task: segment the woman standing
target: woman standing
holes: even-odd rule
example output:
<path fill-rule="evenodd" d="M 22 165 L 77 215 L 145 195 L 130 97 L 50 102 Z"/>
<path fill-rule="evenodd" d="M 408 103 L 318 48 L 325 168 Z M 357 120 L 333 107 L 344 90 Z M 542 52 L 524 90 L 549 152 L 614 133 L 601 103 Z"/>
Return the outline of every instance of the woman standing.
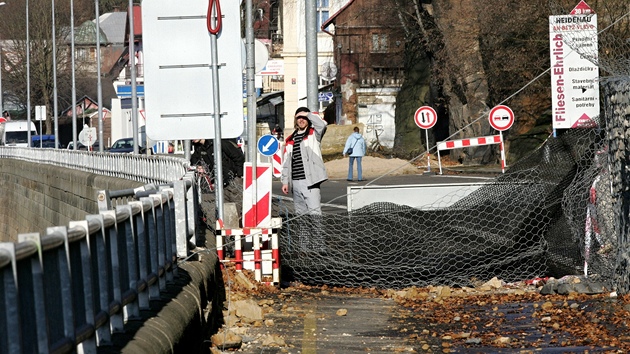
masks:
<path fill-rule="evenodd" d="M 354 131 L 347 140 L 343 151 L 343 155 L 349 155 L 349 167 L 347 181 L 352 181 L 353 177 L 354 161 L 357 160 L 357 171 L 358 181 L 363 181 L 362 174 L 362 158 L 365 154 L 366 150 L 366 144 L 364 139 L 360 133 L 358 127 L 354 127 Z"/>

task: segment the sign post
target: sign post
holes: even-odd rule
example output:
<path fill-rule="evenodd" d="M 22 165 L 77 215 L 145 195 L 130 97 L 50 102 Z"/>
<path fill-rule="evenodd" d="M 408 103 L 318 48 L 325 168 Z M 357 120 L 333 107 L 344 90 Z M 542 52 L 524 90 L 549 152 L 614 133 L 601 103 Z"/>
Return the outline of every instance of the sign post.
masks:
<path fill-rule="evenodd" d="M 498 105 L 491 110 L 489 114 L 489 122 L 491 126 L 495 129 L 499 131 L 500 141 L 500 147 L 502 163 L 502 172 L 504 173 L 506 165 L 505 160 L 504 144 L 503 140 L 502 131 L 509 129 L 513 125 L 514 121 L 514 114 L 512 110 L 508 107 L 503 105 Z"/>
<path fill-rule="evenodd" d="M 329 91 L 325 91 L 327 92 L 319 92 L 318 94 L 318 98 L 319 102 L 329 102 L 333 100 L 333 93 Z"/>
<path fill-rule="evenodd" d="M 142 16 L 144 60 L 144 85 L 146 118 L 146 134 L 153 140 L 180 140 L 220 138 L 235 138 L 243 134 L 243 103 L 242 99 L 244 59 L 242 50 L 240 8 L 239 1 L 225 1 L 221 3 L 218 22 L 214 27 L 215 17 L 208 18 L 208 1 L 194 0 L 182 2 L 167 0 L 154 0 L 143 3 Z M 218 2 L 210 2 L 213 9 L 217 10 Z"/>
<path fill-rule="evenodd" d="M 40 143 L 40 149 L 42 146 L 42 141 L 41 136 L 43 135 L 42 130 L 42 123 L 46 118 L 46 106 L 44 105 L 39 105 L 35 106 L 35 119 L 39 121 L 39 125 Z"/>
<path fill-rule="evenodd" d="M 597 126 L 595 118 L 600 115 L 598 53 L 597 16 L 583 0 L 568 15 L 554 16 L 549 16 L 549 24 L 551 71 L 552 119 L 554 134 L 556 129 L 573 128 L 588 128 Z"/>
<path fill-rule="evenodd" d="M 97 132 L 95 127 L 88 127 L 86 124 L 83 129 L 79 134 L 78 138 L 80 143 L 87 147 L 89 151 L 93 151 L 92 147 L 97 139 Z"/>
<path fill-rule="evenodd" d="M 429 148 L 428 129 L 432 128 L 436 124 L 437 120 L 437 114 L 435 110 L 431 107 L 427 106 L 422 106 L 415 112 L 414 119 L 415 123 L 421 128 L 425 130 L 426 149 L 427 159 L 427 172 L 431 173 Z"/>
<path fill-rule="evenodd" d="M 279 148 L 279 143 L 275 136 L 271 135 L 264 135 L 259 138 L 257 145 L 258 149 L 261 155 L 268 156 L 273 156 Z"/>

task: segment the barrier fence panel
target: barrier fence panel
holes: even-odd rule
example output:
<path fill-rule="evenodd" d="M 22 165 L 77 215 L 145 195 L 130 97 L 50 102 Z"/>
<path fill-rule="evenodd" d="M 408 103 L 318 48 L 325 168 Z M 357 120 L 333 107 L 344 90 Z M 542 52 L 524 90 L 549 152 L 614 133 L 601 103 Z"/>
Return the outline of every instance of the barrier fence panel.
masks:
<path fill-rule="evenodd" d="M 505 161 L 504 146 L 503 141 L 502 134 L 498 135 L 478 137 L 444 141 L 437 143 L 437 151 L 440 174 L 442 174 L 442 169 L 440 151 L 461 148 L 490 145 L 495 144 L 499 144 L 501 152 L 502 172 L 505 172 L 505 168 L 506 166 Z"/>

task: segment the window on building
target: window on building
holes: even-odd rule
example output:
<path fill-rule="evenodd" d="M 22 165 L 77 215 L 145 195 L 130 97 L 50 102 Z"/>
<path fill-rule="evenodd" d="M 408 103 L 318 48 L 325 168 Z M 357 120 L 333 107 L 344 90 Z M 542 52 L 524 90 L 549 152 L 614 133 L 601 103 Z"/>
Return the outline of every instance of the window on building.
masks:
<path fill-rule="evenodd" d="M 388 50 L 388 35 L 386 34 L 372 34 L 372 52 L 387 52 Z"/>
<path fill-rule="evenodd" d="M 88 57 L 88 52 L 87 48 L 77 48 L 75 51 L 75 59 L 81 61 L 87 61 Z"/>
<path fill-rule="evenodd" d="M 95 61 L 96 57 L 96 49 L 94 48 L 76 48 L 75 51 L 75 59 L 79 61 Z"/>
<path fill-rule="evenodd" d="M 278 1 L 272 1 L 271 6 L 270 24 L 270 28 L 269 29 L 273 31 L 277 31 L 278 30 L 279 16 L 279 10 Z"/>
<path fill-rule="evenodd" d="M 317 0 L 317 26 L 318 32 L 321 32 L 321 27 L 324 22 L 329 19 L 329 0 Z"/>

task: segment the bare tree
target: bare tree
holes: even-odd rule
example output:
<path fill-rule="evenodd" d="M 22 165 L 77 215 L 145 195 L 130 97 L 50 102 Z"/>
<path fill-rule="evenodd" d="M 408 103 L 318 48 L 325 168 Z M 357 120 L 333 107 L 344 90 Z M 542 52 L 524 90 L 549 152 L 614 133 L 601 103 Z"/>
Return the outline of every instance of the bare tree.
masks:
<path fill-rule="evenodd" d="M 397 100 L 395 150 L 405 156 L 412 156 L 420 149 L 417 129 L 410 118 L 420 105 L 431 105 L 438 111 L 439 119 L 433 131 L 437 142 L 461 130 L 464 138 L 492 133 L 483 113 L 500 102 L 509 105 L 515 112 L 517 119 L 515 126 L 508 134 L 512 136 L 528 134 L 536 127 L 547 126 L 550 132 L 550 116 L 546 113 L 550 107 L 549 76 L 544 74 L 549 67 L 548 15 L 569 14 L 579 0 L 533 0 L 525 2 L 513 0 L 490 3 L 486 0 L 392 0 L 397 13 L 407 30 L 406 79 Z M 601 29 L 616 24 L 605 33 L 600 34 L 600 67 L 605 71 L 628 71 L 629 45 L 627 40 L 630 27 L 627 15 L 621 22 L 627 12 L 627 0 L 593 0 L 588 3 L 598 14 Z M 486 163 L 496 159 L 491 148 L 461 150 L 460 159 L 464 162 Z"/>
<path fill-rule="evenodd" d="M 30 78 L 31 106 L 45 105 L 49 114 L 46 120 L 46 132 L 52 132 L 53 92 L 54 87 L 53 76 L 53 55 L 56 57 L 57 73 L 58 108 L 62 111 L 72 103 L 71 92 L 72 85 L 71 78 L 70 27 L 70 0 L 55 0 L 55 34 L 56 52 L 53 53 L 52 26 L 52 4 L 50 0 L 29 0 L 29 14 Z M 26 27 L 27 23 L 25 2 L 14 1 L 0 8 L 2 19 L 12 19 L 0 21 L 0 32 L 3 40 L 2 57 L 2 81 L 5 100 L 18 107 L 17 118 L 26 117 L 27 89 Z M 83 22 L 94 19 L 94 2 L 82 0 L 74 0 L 75 29 Z M 88 88 L 90 80 L 84 78 L 96 75 L 84 69 L 81 61 L 76 61 L 77 96 L 81 97 Z M 115 7 L 126 9 L 127 0 L 105 0 L 101 8 L 108 12 Z"/>

